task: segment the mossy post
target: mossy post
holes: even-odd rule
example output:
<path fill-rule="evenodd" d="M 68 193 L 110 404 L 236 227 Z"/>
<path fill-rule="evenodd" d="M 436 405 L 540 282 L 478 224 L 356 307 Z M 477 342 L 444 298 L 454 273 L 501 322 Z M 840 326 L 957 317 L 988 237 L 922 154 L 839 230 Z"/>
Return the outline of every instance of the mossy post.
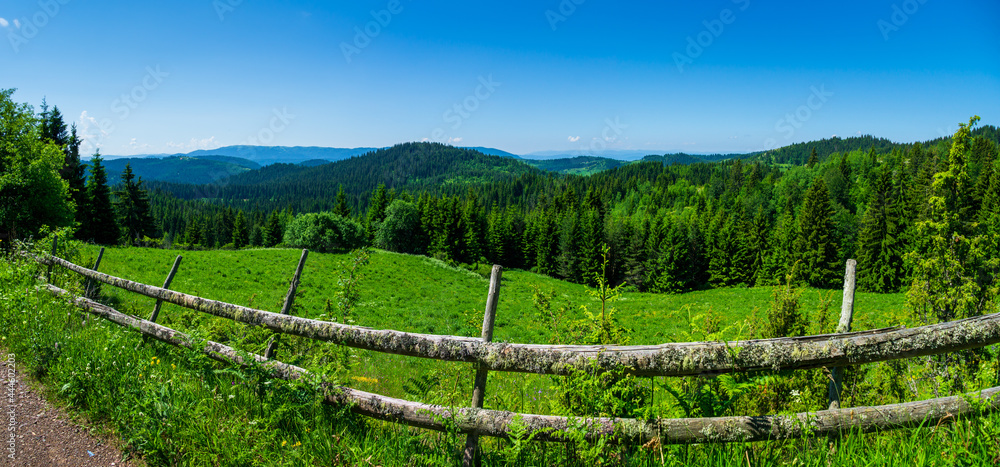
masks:
<path fill-rule="evenodd" d="M 502 266 L 494 265 L 491 272 L 491 278 L 482 329 L 482 341 L 488 343 L 492 341 L 496 311 L 502 275 Z M 471 405 L 472 409 L 479 409 L 483 406 L 488 370 L 480 365 L 477 365 Z M 467 467 L 479 464 L 478 447 L 478 434 L 470 433 L 467 438 L 463 459 L 463 467 Z"/>
<path fill-rule="evenodd" d="M 286 315 L 290 314 L 294 301 L 297 288 L 300 283 L 300 279 L 308 254 L 308 250 L 303 248 L 301 256 L 282 307 L 281 314 Z M 263 356 L 267 359 L 272 359 L 277 345 L 278 335 L 274 335 L 270 341 Z"/>
<path fill-rule="evenodd" d="M 58 236 L 54 234 L 53 239 L 51 256 L 55 256 L 57 251 Z M 50 263 L 48 266 L 46 277 L 46 282 L 51 284 L 51 277 L 54 264 Z"/>
<path fill-rule="evenodd" d="M 166 279 L 162 288 L 164 289 L 168 289 L 177 271 L 182 260 L 182 256 L 178 255 L 175 260 L 171 269 Z M 162 305 L 162 300 L 157 300 L 155 304 L 154 309 L 149 319 L 150 322 L 156 322 L 159 313 Z"/>
<path fill-rule="evenodd" d="M 87 278 L 84 289 L 85 297 L 92 298 L 92 291 L 91 287 L 92 283 L 92 278 Z M 92 270 L 97 271 L 99 267 L 105 251 L 105 247 L 101 247 L 99 253 Z"/>
<path fill-rule="evenodd" d="M 841 316 L 836 331 L 839 334 L 850 332 L 853 315 L 856 281 L 856 260 L 850 258 L 846 264 Z M 840 409 L 840 396 L 842 391 L 843 381 L 843 368 L 836 367 L 831 370 L 831 380 L 829 384 L 829 410 Z"/>

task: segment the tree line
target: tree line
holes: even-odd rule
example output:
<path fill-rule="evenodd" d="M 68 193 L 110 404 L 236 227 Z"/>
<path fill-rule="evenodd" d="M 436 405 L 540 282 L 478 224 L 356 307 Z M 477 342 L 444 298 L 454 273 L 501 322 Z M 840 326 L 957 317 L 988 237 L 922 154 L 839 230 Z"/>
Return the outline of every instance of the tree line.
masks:
<path fill-rule="evenodd" d="M 77 239 L 103 244 L 138 243 L 157 233 L 156 224 L 151 214 L 149 197 L 141 179 L 137 179 L 128 165 L 124 170 L 121 183 L 113 190 L 109 185 L 99 152 L 92 158 L 89 177 L 80 157 L 81 139 L 74 124 L 68 128 L 57 106 L 50 109 L 44 98 L 38 115 L 29 104 L 13 102 L 14 89 L 0 90 L 0 201 L 0 241 L 34 237 L 51 228 L 71 227 Z"/>

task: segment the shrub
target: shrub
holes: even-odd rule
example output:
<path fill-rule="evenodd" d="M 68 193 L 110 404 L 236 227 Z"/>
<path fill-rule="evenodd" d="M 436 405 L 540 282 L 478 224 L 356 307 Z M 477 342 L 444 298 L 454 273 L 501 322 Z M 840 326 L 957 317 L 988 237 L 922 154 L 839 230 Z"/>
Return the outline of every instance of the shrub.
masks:
<path fill-rule="evenodd" d="M 298 216 L 288 225 L 284 235 L 284 243 L 290 247 L 297 248 L 306 248 L 314 251 L 326 253 L 340 253 L 352 250 L 364 245 L 365 241 L 364 231 L 361 225 L 354 220 L 326 212 L 321 213 L 311 213 Z"/>

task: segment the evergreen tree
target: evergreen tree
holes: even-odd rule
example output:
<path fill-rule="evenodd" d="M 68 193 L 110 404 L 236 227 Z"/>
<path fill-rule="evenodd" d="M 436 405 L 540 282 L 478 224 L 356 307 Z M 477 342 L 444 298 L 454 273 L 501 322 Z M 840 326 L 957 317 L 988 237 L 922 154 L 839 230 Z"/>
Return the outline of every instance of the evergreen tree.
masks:
<path fill-rule="evenodd" d="M 62 164 L 62 153 L 55 145 L 41 138 L 37 119 L 29 105 L 12 102 L 11 97 L 14 91 L 0 89 L 0 240 L 5 240 L 4 247 L 10 246 L 9 240 L 31 237 L 38 234 L 42 226 L 54 227 L 71 225 L 74 217 L 73 206 L 68 201 L 67 185 L 59 176 L 58 172 Z"/>
<path fill-rule="evenodd" d="M 119 217 L 126 242 L 130 243 L 140 241 L 145 237 L 153 236 L 155 227 L 150 212 L 148 194 L 143 187 L 143 182 L 140 176 L 137 180 L 128 163 L 122 175 L 122 186 L 120 190 L 114 192 L 116 198 L 115 205 Z"/>
<path fill-rule="evenodd" d="M 819 162 L 818 155 L 815 147 L 813 147 L 809 158 L 807 162 L 807 167 L 811 169 L 815 167 Z"/>
<path fill-rule="evenodd" d="M 830 204 L 829 194 L 825 182 L 819 177 L 806 193 L 799 221 L 798 235 L 795 245 L 795 251 L 801 263 L 801 275 L 809 285 L 816 287 L 830 287 L 834 285 L 839 276 L 837 265 L 837 246 L 832 235 L 834 230 L 833 219 L 834 211 Z"/>
<path fill-rule="evenodd" d="M 369 204 L 369 208 L 364 223 L 365 230 L 369 240 L 373 240 L 381 223 L 385 217 L 385 211 L 391 201 L 386 188 L 385 184 L 380 184 L 372 196 Z"/>
<path fill-rule="evenodd" d="M 899 215 L 888 166 L 884 167 L 878 173 L 873 191 L 873 198 L 869 203 L 863 219 L 858 248 L 858 285 L 861 290 L 885 293 L 898 291 L 901 286 L 902 258 L 903 252 L 900 247 Z"/>
<path fill-rule="evenodd" d="M 250 239 L 250 246 L 257 247 L 262 246 L 263 242 L 263 229 L 260 224 L 255 224 L 251 230 Z"/>
<path fill-rule="evenodd" d="M 333 210 L 333 214 L 343 217 L 350 217 L 351 213 L 351 210 L 348 204 L 343 184 L 342 183 L 339 187 L 336 199 L 336 204 Z"/>
<path fill-rule="evenodd" d="M 263 232 L 263 237 L 262 242 L 263 246 L 269 248 L 273 247 L 282 241 L 284 234 L 279 216 L 277 211 L 273 211 L 267 220 Z"/>
<path fill-rule="evenodd" d="M 98 151 L 91 160 L 90 176 L 87 186 L 87 193 L 89 201 L 89 216 L 85 218 L 81 229 L 83 233 L 82 239 L 104 245 L 114 245 L 118 243 L 121 236 L 120 229 L 111 198 L 111 191 L 107 184 L 107 176 L 102 163 L 103 159 Z"/>
<path fill-rule="evenodd" d="M 243 248 L 249 245 L 250 241 L 250 235 L 248 222 L 242 210 L 237 214 L 233 223 L 233 227 L 231 236 L 231 240 L 235 249 Z"/>
<path fill-rule="evenodd" d="M 933 175 L 932 194 L 928 200 L 928 217 L 916 224 L 915 248 L 906 257 L 914 265 L 913 280 L 906 297 L 910 306 L 927 321 L 946 321 L 979 315 L 992 308 L 998 291 L 996 277 L 991 271 L 995 271 L 996 256 L 990 256 L 989 239 L 983 237 L 977 220 L 968 217 L 972 196 L 972 189 L 968 169 L 972 128 L 980 118 L 976 115 L 967 124 L 961 124 L 953 138 L 948 157 L 947 170 Z"/>

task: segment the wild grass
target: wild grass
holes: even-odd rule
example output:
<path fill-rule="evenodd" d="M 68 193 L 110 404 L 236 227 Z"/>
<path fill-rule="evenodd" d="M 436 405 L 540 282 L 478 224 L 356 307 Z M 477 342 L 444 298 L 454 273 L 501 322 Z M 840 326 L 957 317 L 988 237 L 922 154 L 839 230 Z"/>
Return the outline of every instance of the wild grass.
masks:
<path fill-rule="evenodd" d="M 457 465 L 464 436 L 413 429 L 352 415 L 347 408 L 319 405 L 320 387 L 271 380 L 258 369 L 231 368 L 189 351 L 170 347 L 97 319 L 84 320 L 79 311 L 37 289 L 38 266 L 13 258 L 0 264 L 0 318 L 2 343 L 69 404 L 115 428 L 133 452 L 153 465 Z M 986 414 L 943 425 L 873 434 L 846 433 L 839 440 L 817 439 L 720 445 L 626 447 L 552 444 L 483 439 L 484 465 L 990 465 L 1000 460 L 1000 416 Z M 405 331 L 479 336 L 488 283 L 483 275 L 423 257 L 375 251 L 359 279 L 360 296 L 348 314 L 338 306 L 351 256 L 310 253 L 296 300 L 295 315 Z M 473 377 L 471 366 L 364 352 L 283 336 L 276 357 L 326 374 L 332 381 L 367 391 L 443 405 L 467 406 Z M 751 337 L 749 329 L 771 305 L 772 288 L 706 290 L 680 295 L 627 293 L 614 305 L 623 326 L 632 329 L 631 343 L 644 344 L 683 340 Z M 235 251 L 187 251 L 171 289 L 278 312 L 300 253 L 296 250 L 263 249 Z M 505 271 L 496 324 L 495 341 L 547 343 L 561 334 L 536 311 L 535 293 L 553 294 L 552 307 L 565 309 L 565 320 L 583 319 L 582 305 L 593 311 L 599 306 L 583 287 L 522 271 Z M 921 361 L 908 360 L 895 364 L 872 364 L 848 371 L 847 384 L 855 405 L 915 400 L 949 388 L 935 382 Z M 486 405 L 490 408 L 533 413 L 557 413 L 566 409 L 558 400 L 561 380 L 545 376 L 492 373 L 488 384 Z M 158 320 L 166 326 L 261 354 L 271 333 L 165 304 Z M 105 252 L 100 271 L 148 284 L 161 285 L 178 251 L 113 247 Z M 653 387 L 646 412 L 658 416 L 684 416 L 677 400 L 661 387 L 668 385 L 692 400 L 715 391 L 712 381 L 694 378 L 644 378 L 639 383 Z M 910 324 L 902 295 L 858 294 L 854 329 Z M 783 373 L 756 386 L 740 410 L 769 412 L 763 400 L 789 400 L 789 388 L 822 387 L 821 371 Z M 832 324 L 839 314 L 840 291 L 805 290 L 801 308 L 816 321 L 822 308 Z M 102 300 L 125 312 L 148 318 L 153 300 L 103 286 Z M 987 348 L 974 381 L 978 387 L 996 386 L 996 351 Z M 816 410 L 826 394 L 803 394 L 801 402 L 776 405 L 778 411 Z M 92 265 L 97 248 L 82 246 L 62 253 L 79 264 Z M 57 271 L 52 281 L 79 292 L 83 286 L 77 277 Z"/>

